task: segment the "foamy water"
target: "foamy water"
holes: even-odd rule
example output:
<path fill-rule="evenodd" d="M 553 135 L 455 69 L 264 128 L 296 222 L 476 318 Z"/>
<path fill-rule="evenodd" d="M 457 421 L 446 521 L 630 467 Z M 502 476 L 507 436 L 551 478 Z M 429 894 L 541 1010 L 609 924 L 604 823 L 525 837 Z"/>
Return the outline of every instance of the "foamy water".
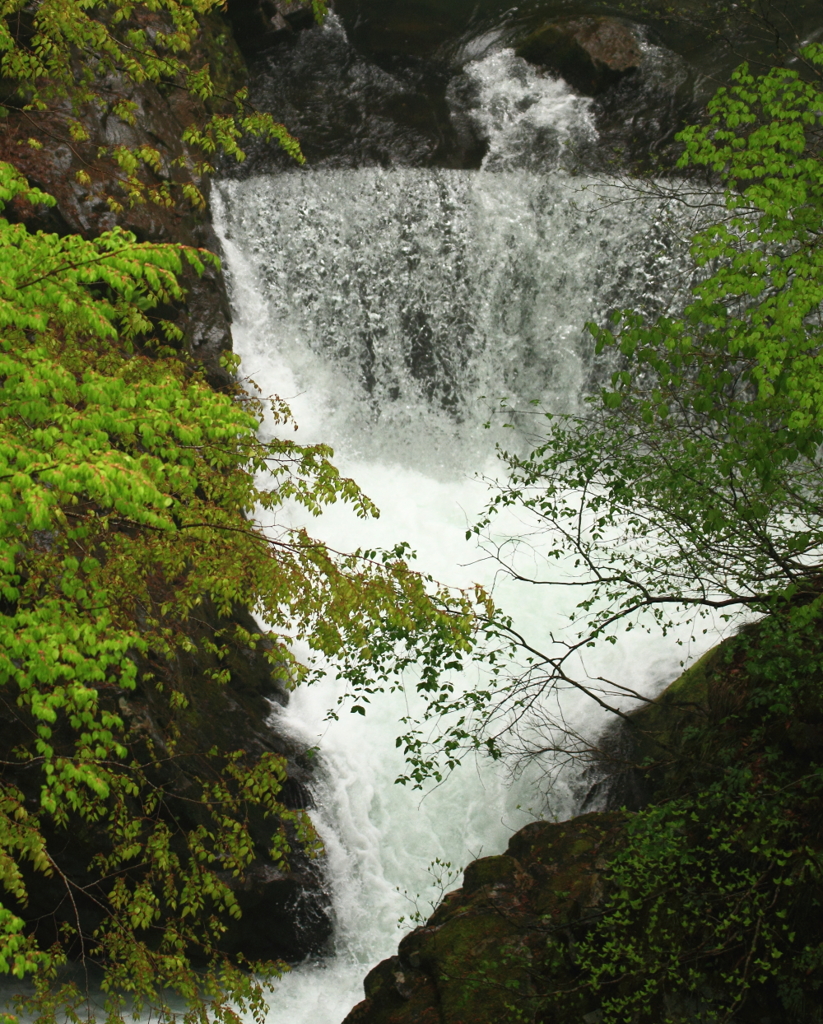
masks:
<path fill-rule="evenodd" d="M 497 51 L 467 66 L 491 147 L 482 171 L 383 169 L 299 171 L 218 185 L 214 199 L 215 224 L 222 238 L 235 315 L 234 338 L 242 369 L 266 393 L 287 399 L 300 426 L 297 440 L 330 443 L 341 471 L 354 478 L 382 510 L 379 521 L 362 521 L 342 505 L 307 523 L 295 509 L 283 514 L 340 550 L 391 546 L 404 539 L 418 552 L 418 567 L 451 587 L 482 582 L 537 646 L 562 633 L 574 598 L 564 589 L 530 586 L 499 578 L 496 565 L 465 534 L 489 498 L 482 476 L 499 474 L 493 447 L 499 439 L 523 447 L 535 425 L 532 399 L 555 411 L 573 411 L 597 372 L 585 324 L 616 305 L 673 302 L 683 255 L 667 208 L 653 199 L 638 207 L 620 202 L 619 185 L 570 177 L 561 168 L 565 148 L 593 132 L 587 104 L 561 83 L 530 71 L 508 51 Z M 562 774 L 548 802 L 528 770 L 514 784 L 499 765 L 471 760 L 427 795 L 394 785 L 404 766 L 395 745 L 400 718 L 415 708 L 414 697 L 397 694 L 374 699 L 365 718 L 344 712 L 338 722 L 325 717 L 339 694 L 332 676 L 314 687 L 296 691 L 278 724 L 323 752 L 315 821 L 327 848 L 326 867 L 336 920 L 334 956 L 296 968 L 280 985 L 269 1016 L 270 1024 L 337 1024 L 362 996 L 362 977 L 377 961 L 392 954 L 415 905 L 425 917 L 441 889 L 428 868 L 436 859 L 459 870 L 469 859 L 503 850 L 511 833 L 536 816 L 573 814 L 579 790 L 574 772 Z M 637 631 L 614 646 L 588 652 L 580 674 L 604 675 L 649 694 L 677 673 L 685 649 Z M 573 690 L 563 697 L 563 714 L 575 729 L 592 737 L 606 724 L 602 712 Z M 500 539 L 524 529 L 512 513 L 494 525 Z M 540 167 L 522 157 L 530 145 L 541 150 Z M 469 671 L 460 686 L 477 681 Z"/>

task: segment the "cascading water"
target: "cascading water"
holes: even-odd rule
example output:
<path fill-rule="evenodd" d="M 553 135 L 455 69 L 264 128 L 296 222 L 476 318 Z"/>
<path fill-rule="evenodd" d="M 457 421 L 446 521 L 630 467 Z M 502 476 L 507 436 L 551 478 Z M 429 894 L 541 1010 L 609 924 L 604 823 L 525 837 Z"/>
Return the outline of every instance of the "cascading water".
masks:
<path fill-rule="evenodd" d="M 383 510 L 380 521 L 361 522 L 344 508 L 333 508 L 310 528 L 338 548 L 388 546 L 404 538 L 419 552 L 419 566 L 446 584 L 493 583 L 494 569 L 463 536 L 488 493 L 476 474 L 494 473 L 494 441 L 524 442 L 534 398 L 553 410 L 572 410 L 596 372 L 584 324 L 620 304 L 662 307 L 677 300 L 679 247 L 664 208 L 653 200 L 627 205 L 617 185 L 570 175 L 562 169 L 567 150 L 592 140 L 594 130 L 587 103 L 558 81 L 540 76 L 509 51 L 497 49 L 463 67 L 455 90 L 472 96 L 467 112 L 490 141 L 481 171 L 401 168 L 298 170 L 219 185 L 213 200 L 216 225 L 223 241 L 235 312 L 234 335 L 243 370 L 265 394 L 277 393 L 291 404 L 303 441 L 326 441 L 336 448 L 336 462 Z M 300 966 L 285 980 L 272 1004 L 270 1024 L 337 1024 L 362 996 L 362 977 L 374 963 L 393 952 L 413 897 L 427 913 L 433 886 L 427 867 L 438 858 L 459 868 L 471 858 L 501 850 L 512 831 L 538 815 L 573 813 L 573 779 L 555 791 L 551 807 L 529 805 L 537 799 L 524 776 L 516 786 L 487 764 L 468 764 L 425 798 L 392 784 L 402 765 L 393 742 L 407 705 L 398 695 L 373 702 L 366 719 L 344 714 L 338 723 L 323 719 L 336 697 L 333 681 L 295 694 L 278 723 L 321 749 L 323 766 L 315 819 L 327 847 L 327 870 L 336 916 L 335 954 L 321 963 Z M 647 638 L 594 654 L 586 667 L 648 691 L 676 673 L 682 652 Z M 494 592 L 525 634 L 540 638 L 563 623 L 565 597 L 503 583 Z M 594 735 L 603 723 L 590 707 L 571 699 L 564 711 L 580 729 Z M 504 429 L 498 410 L 504 397 L 514 429 Z"/>

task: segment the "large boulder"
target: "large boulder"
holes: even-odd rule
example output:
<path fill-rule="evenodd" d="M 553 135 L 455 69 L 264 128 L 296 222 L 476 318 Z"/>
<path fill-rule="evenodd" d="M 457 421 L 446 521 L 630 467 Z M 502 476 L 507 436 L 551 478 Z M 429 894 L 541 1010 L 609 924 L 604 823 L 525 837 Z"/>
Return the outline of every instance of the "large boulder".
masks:
<path fill-rule="evenodd" d="M 642 52 L 637 34 L 629 25 L 613 17 L 581 17 L 547 22 L 531 34 L 517 49 L 517 54 L 531 63 L 560 75 L 581 93 L 593 96 L 603 92 L 637 69 L 641 64 Z"/>
<path fill-rule="evenodd" d="M 463 887 L 449 894 L 429 921 L 402 939 L 397 954 L 375 967 L 364 980 L 366 998 L 349 1013 L 343 1024 L 488 1024 L 512 1020 L 533 1020 L 531 1012 L 542 999 L 548 980 L 560 987 L 572 983 L 574 933 L 596 913 L 603 899 L 602 872 L 621 838 L 624 814 L 614 812 L 585 815 L 567 823 L 534 822 L 514 834 L 504 855 L 481 858 L 466 867 Z M 589 996 L 574 996 L 575 1021 L 594 1020 L 597 1008 Z"/>

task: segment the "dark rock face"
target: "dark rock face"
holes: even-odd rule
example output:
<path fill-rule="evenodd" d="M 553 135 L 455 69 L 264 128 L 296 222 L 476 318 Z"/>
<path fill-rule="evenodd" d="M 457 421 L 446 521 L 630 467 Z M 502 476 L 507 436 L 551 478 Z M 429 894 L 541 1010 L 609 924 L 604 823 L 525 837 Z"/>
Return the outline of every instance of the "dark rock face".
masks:
<path fill-rule="evenodd" d="M 364 983 L 366 998 L 350 1012 L 343 1024 L 494 1024 L 515 1019 L 532 1020 L 529 1010 L 537 1004 L 548 976 L 558 986 L 572 982 L 568 950 L 574 946 L 574 931 L 594 915 L 603 899 L 601 874 L 621 840 L 623 813 L 588 814 L 566 823 L 533 822 L 512 836 L 505 854 L 479 859 L 466 868 L 463 887 L 449 894 L 426 924 L 402 939 L 396 956 L 382 962 L 369 973 Z M 586 1020 L 597 1008 L 581 999 L 569 1020 Z M 512 1016 L 518 1009 L 524 1016 Z"/>
<path fill-rule="evenodd" d="M 314 24 L 314 15 L 309 0 L 228 0 L 227 14 L 232 26 L 234 37 L 244 54 L 251 56 L 261 53 L 297 32 Z"/>
<path fill-rule="evenodd" d="M 517 50 L 518 55 L 532 63 L 556 72 L 583 94 L 593 96 L 603 92 L 640 66 L 642 55 L 638 39 L 631 28 L 619 20 L 608 17 L 585 17 L 547 23 L 533 33 Z"/>
<path fill-rule="evenodd" d="M 250 62 L 250 91 L 255 105 L 281 119 L 298 139 L 310 167 L 414 166 L 479 167 L 486 144 L 477 138 L 468 115 L 456 112 L 447 95 L 455 71 L 447 61 L 431 56 L 363 53 L 356 41 L 357 31 L 336 21 L 323 28 L 286 35 Z M 231 176 L 277 172 L 289 167 L 289 158 L 268 144 L 251 142 L 247 148 L 249 158 Z"/>

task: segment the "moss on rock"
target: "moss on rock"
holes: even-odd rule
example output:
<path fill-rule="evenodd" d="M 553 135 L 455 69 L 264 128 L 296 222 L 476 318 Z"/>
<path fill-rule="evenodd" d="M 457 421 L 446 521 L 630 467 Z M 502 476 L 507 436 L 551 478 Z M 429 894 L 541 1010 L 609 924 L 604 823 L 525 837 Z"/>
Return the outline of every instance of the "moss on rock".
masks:
<path fill-rule="evenodd" d="M 365 981 L 366 999 L 351 1011 L 344 1024 L 499 1024 L 520 1019 L 532 1020 L 549 984 L 565 988 L 574 988 L 574 925 L 594 915 L 603 898 L 602 873 L 620 839 L 624 817 L 623 813 L 588 814 L 566 823 L 534 822 L 514 835 L 505 854 L 477 860 L 466 867 L 463 887 L 448 895 L 424 927 L 418 928 L 401 941 L 397 955 L 379 964 Z M 590 997 L 573 997 L 582 1014 L 595 1009 Z M 533 1014 L 517 1018 L 517 1012 Z"/>
<path fill-rule="evenodd" d="M 814 600 L 793 602 L 714 648 L 620 727 L 623 759 L 646 786 L 645 808 L 587 814 L 563 823 L 535 822 L 513 836 L 505 853 L 469 864 L 462 888 L 448 895 L 429 921 L 402 940 L 397 956 L 375 968 L 364 999 L 343 1024 L 609 1024 L 704 1024 L 817 1024 L 823 991 L 823 952 L 818 925 L 823 904 L 823 816 L 823 614 Z"/>

